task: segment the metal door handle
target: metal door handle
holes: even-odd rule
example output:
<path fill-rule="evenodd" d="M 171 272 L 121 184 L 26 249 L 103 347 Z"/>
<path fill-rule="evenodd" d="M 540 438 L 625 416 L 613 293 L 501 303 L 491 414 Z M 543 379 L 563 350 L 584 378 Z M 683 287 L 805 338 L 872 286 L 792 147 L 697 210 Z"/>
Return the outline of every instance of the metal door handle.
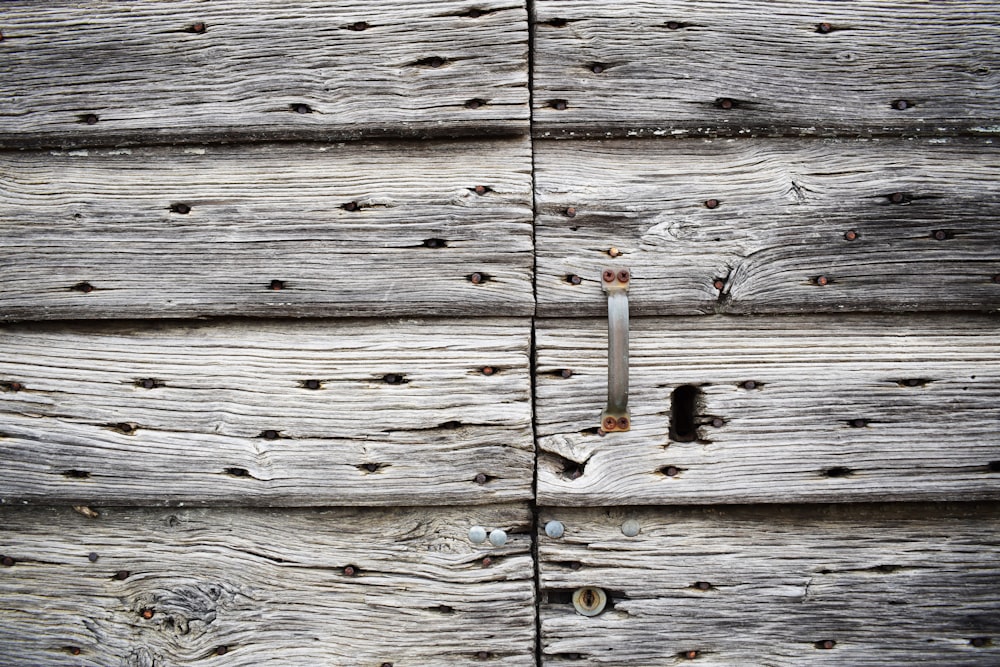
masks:
<path fill-rule="evenodd" d="M 620 432 L 630 430 L 631 421 L 628 407 L 629 369 L 628 365 L 629 345 L 629 311 L 627 294 L 630 280 L 630 271 L 626 269 L 615 270 L 607 267 L 602 274 L 602 284 L 604 292 L 608 295 L 608 400 L 602 416 L 602 428 L 604 432 Z"/>

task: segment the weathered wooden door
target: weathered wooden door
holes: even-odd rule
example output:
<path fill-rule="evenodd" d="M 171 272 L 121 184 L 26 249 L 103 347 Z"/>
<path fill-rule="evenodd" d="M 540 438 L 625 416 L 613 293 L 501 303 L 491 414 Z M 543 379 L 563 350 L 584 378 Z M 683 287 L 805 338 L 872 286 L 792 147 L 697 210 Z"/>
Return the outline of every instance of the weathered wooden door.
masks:
<path fill-rule="evenodd" d="M 997 11 L 990 2 L 884 4 L 512 1 L 239 3 L 174 0 L 139 4 L 8 2 L 0 16 L 0 458 L 0 665 L 610 665 L 995 664 L 999 650 L 1000 338 L 993 313 L 1000 302 L 1000 195 L 996 189 Z M 601 432 L 609 366 L 603 268 L 630 269 L 630 431 Z M 585 588 L 605 606 L 585 616 L 573 604 Z"/>

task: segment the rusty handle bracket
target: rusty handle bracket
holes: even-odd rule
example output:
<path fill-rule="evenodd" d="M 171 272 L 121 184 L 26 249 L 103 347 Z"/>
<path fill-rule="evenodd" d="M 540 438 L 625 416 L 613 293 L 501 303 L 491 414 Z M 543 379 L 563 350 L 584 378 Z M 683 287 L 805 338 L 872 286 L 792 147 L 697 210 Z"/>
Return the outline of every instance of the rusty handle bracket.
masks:
<path fill-rule="evenodd" d="M 629 343 L 629 311 L 627 294 L 630 280 L 630 273 L 628 269 L 615 270 L 607 267 L 602 274 L 602 286 L 608 297 L 608 403 L 602 415 L 601 427 L 604 432 L 621 432 L 630 430 L 631 422 L 628 407 L 629 369 L 628 365 Z"/>

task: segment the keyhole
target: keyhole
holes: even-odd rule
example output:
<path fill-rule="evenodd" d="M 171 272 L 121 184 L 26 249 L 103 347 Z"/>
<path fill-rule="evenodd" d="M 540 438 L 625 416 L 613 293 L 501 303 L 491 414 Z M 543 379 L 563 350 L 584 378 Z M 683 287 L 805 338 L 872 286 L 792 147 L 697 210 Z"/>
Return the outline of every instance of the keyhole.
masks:
<path fill-rule="evenodd" d="M 697 439 L 697 433 L 696 416 L 698 399 L 701 393 L 698 387 L 691 385 L 683 385 L 676 388 L 671 395 L 671 402 L 670 439 L 676 442 L 691 442 Z"/>
<path fill-rule="evenodd" d="M 602 589 L 593 587 L 585 587 L 575 591 L 572 597 L 575 610 L 580 614 L 586 616 L 595 616 L 599 614 L 604 610 L 607 600 L 607 595 Z"/>

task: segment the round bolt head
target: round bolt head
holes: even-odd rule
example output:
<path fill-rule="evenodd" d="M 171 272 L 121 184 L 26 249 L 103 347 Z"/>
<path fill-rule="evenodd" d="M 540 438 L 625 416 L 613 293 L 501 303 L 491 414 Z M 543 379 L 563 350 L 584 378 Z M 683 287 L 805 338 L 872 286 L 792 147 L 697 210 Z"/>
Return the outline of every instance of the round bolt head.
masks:
<path fill-rule="evenodd" d="M 638 535 L 640 531 L 640 525 L 638 521 L 634 519 L 629 519 L 624 522 L 621 527 L 621 530 L 624 535 L 628 537 L 634 537 Z"/>
<path fill-rule="evenodd" d="M 555 539 L 561 538 L 564 533 L 564 526 L 561 522 L 553 520 L 546 523 L 545 528 L 545 532 L 548 537 Z"/>
<path fill-rule="evenodd" d="M 492 545 L 496 547 L 500 547 L 506 544 L 507 540 L 507 536 L 506 532 L 500 529 L 495 529 L 489 533 L 489 540 Z"/>
<path fill-rule="evenodd" d="M 607 595 L 602 589 L 593 587 L 585 587 L 576 590 L 573 594 L 572 600 L 575 610 L 580 614 L 586 616 L 595 616 L 601 613 L 605 608 L 607 601 Z"/>
<path fill-rule="evenodd" d="M 469 531 L 469 538 L 472 543 L 477 544 L 481 544 L 485 542 L 487 538 L 487 533 L 485 528 L 481 526 L 473 526 Z"/>

